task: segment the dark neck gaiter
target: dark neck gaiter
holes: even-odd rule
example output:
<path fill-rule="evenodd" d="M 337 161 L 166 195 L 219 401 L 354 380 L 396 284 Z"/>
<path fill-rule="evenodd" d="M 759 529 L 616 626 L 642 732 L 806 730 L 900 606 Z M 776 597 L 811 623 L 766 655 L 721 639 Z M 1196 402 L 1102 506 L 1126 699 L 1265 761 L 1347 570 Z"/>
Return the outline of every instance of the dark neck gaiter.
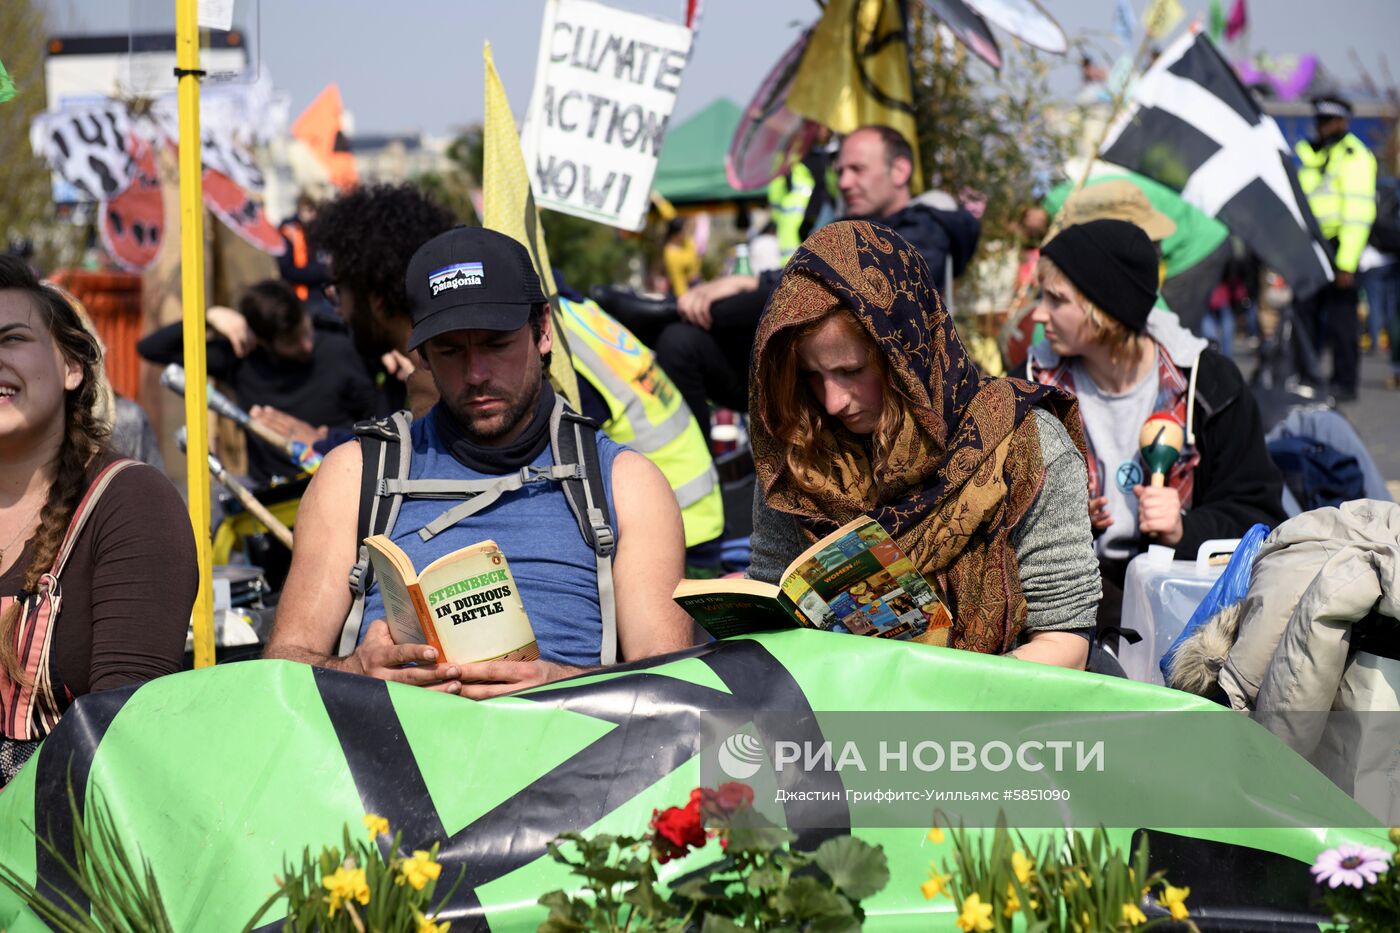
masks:
<path fill-rule="evenodd" d="M 555 401 L 555 394 L 549 382 L 544 380 L 529 424 L 519 437 L 506 445 L 488 445 L 471 440 L 445 404 L 440 403 L 434 408 L 437 430 L 454 458 L 468 468 L 487 474 L 500 474 L 512 472 L 532 463 L 549 443 L 549 424 Z"/>

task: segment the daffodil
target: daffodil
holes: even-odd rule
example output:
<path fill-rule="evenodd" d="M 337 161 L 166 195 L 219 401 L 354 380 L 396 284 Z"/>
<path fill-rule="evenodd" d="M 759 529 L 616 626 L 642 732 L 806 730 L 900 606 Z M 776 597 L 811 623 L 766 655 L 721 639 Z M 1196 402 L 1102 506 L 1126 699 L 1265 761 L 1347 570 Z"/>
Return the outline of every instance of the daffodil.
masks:
<path fill-rule="evenodd" d="M 952 876 L 942 874 L 931 866 L 930 871 L 930 878 L 921 885 L 921 891 L 926 899 L 931 899 L 948 891 L 948 884 Z"/>
<path fill-rule="evenodd" d="M 1013 870 L 1018 881 L 1023 885 L 1028 884 L 1035 871 L 1035 862 L 1020 850 L 1015 850 L 1011 857 Z"/>
<path fill-rule="evenodd" d="M 415 923 L 415 933 L 447 933 L 450 926 L 450 922 L 445 922 L 438 924 L 415 909 L 414 913 Z"/>
<path fill-rule="evenodd" d="M 1007 918 L 1013 917 L 1020 909 L 1020 903 L 1014 885 L 1008 881 L 1007 890 L 1007 900 L 1003 910 L 1003 916 Z"/>
<path fill-rule="evenodd" d="M 994 927 L 991 917 L 993 908 L 991 904 L 982 902 L 979 894 L 973 893 L 966 898 L 956 924 L 963 933 L 989 933 Z"/>
<path fill-rule="evenodd" d="M 405 859 L 401 867 L 401 878 L 416 890 L 422 890 L 429 880 L 436 880 L 441 874 L 441 865 L 434 861 L 428 852 L 423 850 L 416 850 L 411 858 Z"/>
<path fill-rule="evenodd" d="M 1078 873 L 1080 880 L 1086 889 L 1092 889 L 1093 878 L 1081 869 Z"/>
<path fill-rule="evenodd" d="M 371 840 L 376 839 L 379 835 L 388 833 L 390 828 L 388 820 L 376 814 L 365 814 L 362 819 Z"/>
<path fill-rule="evenodd" d="M 945 835 L 943 830 L 937 826 L 933 826 L 927 833 L 927 838 L 930 843 L 937 844 L 942 844 L 945 840 Z"/>
<path fill-rule="evenodd" d="M 343 902 L 354 900 L 363 905 L 368 904 L 370 897 L 370 891 L 367 883 L 364 868 L 349 868 L 343 865 L 330 875 L 323 877 L 322 884 L 327 889 L 330 901 L 328 915 L 332 917 Z"/>
<path fill-rule="evenodd" d="M 1163 891 L 1159 898 L 1161 905 L 1169 909 L 1174 920 L 1183 920 L 1189 918 L 1189 912 L 1185 905 L 1185 900 L 1189 895 L 1190 887 L 1176 887 L 1164 882 Z"/>
<path fill-rule="evenodd" d="M 1123 904 L 1122 911 L 1122 921 L 1132 927 L 1138 926 L 1147 922 L 1147 918 L 1145 915 L 1135 903 L 1128 902 Z"/>

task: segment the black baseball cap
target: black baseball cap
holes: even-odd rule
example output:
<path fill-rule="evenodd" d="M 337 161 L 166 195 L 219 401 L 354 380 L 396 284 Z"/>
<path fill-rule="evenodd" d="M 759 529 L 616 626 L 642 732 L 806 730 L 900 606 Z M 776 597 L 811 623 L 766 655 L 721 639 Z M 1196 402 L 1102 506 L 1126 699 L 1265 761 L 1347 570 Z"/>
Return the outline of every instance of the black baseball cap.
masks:
<path fill-rule="evenodd" d="M 458 226 L 429 240 L 415 252 L 408 265 L 406 285 L 413 325 L 407 349 L 414 349 L 431 338 L 450 331 L 475 329 L 505 331 L 515 331 L 527 323 L 531 307 L 547 301 L 527 250 L 521 243 L 501 233 L 480 227 Z"/>

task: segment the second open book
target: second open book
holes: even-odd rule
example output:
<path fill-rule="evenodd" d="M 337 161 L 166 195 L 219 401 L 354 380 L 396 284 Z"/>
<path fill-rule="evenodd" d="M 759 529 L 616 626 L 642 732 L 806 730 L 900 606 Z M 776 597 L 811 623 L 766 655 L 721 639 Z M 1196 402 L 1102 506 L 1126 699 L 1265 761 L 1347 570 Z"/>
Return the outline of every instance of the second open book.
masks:
<path fill-rule="evenodd" d="M 758 581 L 736 579 L 682 580 L 672 596 L 708 633 L 718 638 L 774 629 L 804 627 L 892 638 L 912 638 L 944 644 L 953 619 L 933 585 L 922 575 L 880 524 L 863 515 L 821 539 L 790 563 L 777 586 Z"/>

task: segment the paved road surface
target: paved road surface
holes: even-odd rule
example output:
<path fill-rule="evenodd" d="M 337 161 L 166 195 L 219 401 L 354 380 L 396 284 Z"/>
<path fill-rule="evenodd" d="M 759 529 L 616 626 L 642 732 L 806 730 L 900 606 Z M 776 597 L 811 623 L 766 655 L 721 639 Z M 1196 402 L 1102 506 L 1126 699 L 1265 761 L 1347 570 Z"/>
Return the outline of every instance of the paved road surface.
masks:
<path fill-rule="evenodd" d="M 1362 354 L 1362 371 L 1357 401 L 1340 404 L 1339 410 L 1352 424 L 1364 441 L 1382 474 L 1387 480 L 1394 498 L 1400 502 L 1400 391 L 1387 389 L 1383 381 L 1389 370 L 1388 351 L 1377 351 L 1371 355 Z M 1242 346 L 1244 340 L 1236 340 L 1235 358 L 1247 380 L 1257 366 L 1257 356 L 1254 350 Z M 1330 372 L 1330 359 L 1324 362 L 1324 371 Z"/>
<path fill-rule="evenodd" d="M 1384 379 L 1389 370 L 1388 354 L 1378 351 L 1370 355 L 1363 355 L 1359 395 L 1357 401 L 1341 405 L 1340 410 L 1351 422 L 1365 442 L 1372 456 L 1391 487 L 1392 494 L 1400 502 L 1400 391 L 1386 389 Z"/>

